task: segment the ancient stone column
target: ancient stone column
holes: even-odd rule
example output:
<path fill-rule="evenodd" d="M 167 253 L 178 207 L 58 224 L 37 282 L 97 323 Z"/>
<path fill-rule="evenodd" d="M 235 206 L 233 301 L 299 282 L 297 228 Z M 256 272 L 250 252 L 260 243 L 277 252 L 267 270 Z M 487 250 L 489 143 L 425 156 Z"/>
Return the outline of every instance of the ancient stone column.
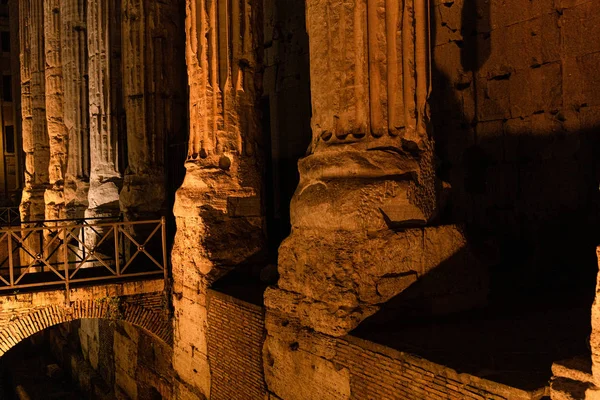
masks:
<path fill-rule="evenodd" d="M 43 220 L 45 216 L 44 194 L 49 182 L 48 168 L 49 162 L 49 144 L 46 126 L 45 82 L 44 31 L 44 0 L 27 0 L 19 2 L 19 22 L 20 42 L 22 115 L 23 123 L 22 127 L 23 149 L 25 156 L 25 179 L 20 209 L 22 222 Z"/>
<path fill-rule="evenodd" d="M 122 179 L 119 169 L 118 139 L 116 125 L 112 115 L 113 111 L 113 86 L 111 78 L 111 17 L 120 10 L 114 8 L 114 2 L 105 0 L 87 0 L 87 22 L 89 93 L 90 149 L 90 184 L 88 196 L 89 207 L 86 211 L 86 217 L 113 216 L 119 214 L 119 192 Z"/>
<path fill-rule="evenodd" d="M 126 117 L 128 164 L 121 193 L 121 206 L 128 219 L 138 219 L 146 217 L 156 217 L 165 205 L 165 150 L 166 138 L 174 130 L 174 96 L 179 90 L 177 83 L 179 70 L 174 62 L 177 49 L 177 39 L 181 28 L 174 17 L 180 13 L 179 2 L 174 0 L 159 2 L 148 0 L 122 0 L 123 81 L 124 106 Z"/>
<path fill-rule="evenodd" d="M 81 218 L 88 206 L 89 173 L 89 120 L 87 72 L 87 41 L 86 2 L 81 0 L 64 0 L 59 3 L 62 22 L 61 41 L 61 53 L 63 69 L 63 75 L 64 95 L 63 99 L 64 109 L 64 124 L 67 131 L 68 152 L 64 188 L 64 199 L 67 218 Z"/>
<path fill-rule="evenodd" d="M 349 373 L 332 362 L 332 338 L 345 335 L 378 310 L 380 306 L 441 265 L 462 267 L 467 258 L 465 237 L 457 226 L 430 226 L 437 213 L 440 185 L 435 177 L 434 148 L 430 130 L 428 100 L 430 86 L 428 0 L 359 0 L 351 4 L 342 0 L 306 0 L 307 28 L 309 37 L 313 136 L 309 155 L 299 161 L 300 182 L 291 204 L 292 233 L 280 246 L 278 264 L 279 284 L 265 292 L 267 338 L 264 346 L 265 376 L 269 390 L 281 399 L 346 399 L 351 397 Z M 450 303 L 445 296 L 452 288 L 432 286 L 423 290 L 428 294 L 436 294 L 431 307 L 438 308 Z"/>
<path fill-rule="evenodd" d="M 19 26 L 21 69 L 22 131 L 23 151 L 25 155 L 24 184 L 20 206 L 21 220 L 24 227 L 32 226 L 31 221 L 41 221 L 45 219 L 45 205 L 44 194 L 49 185 L 49 144 L 46 121 L 45 82 L 44 25 L 44 0 L 25 0 L 19 2 Z M 30 234 L 24 244 L 27 250 L 21 250 L 20 261 L 26 264 L 31 261 L 31 256 L 44 253 L 44 239 L 42 234 Z"/>
<path fill-rule="evenodd" d="M 186 54 L 189 81 L 190 119 L 189 151 L 184 182 L 177 192 L 174 212 L 177 222 L 177 231 L 172 255 L 173 275 L 173 300 L 175 309 L 173 366 L 182 382 L 174 389 L 183 399 L 190 390 L 199 398 L 210 397 L 210 369 L 207 357 L 206 339 L 207 313 L 205 305 L 206 290 L 209 285 L 228 271 L 247 262 L 263 249 L 263 214 L 261 208 L 261 187 L 262 165 L 260 153 L 260 123 L 258 109 L 261 83 L 259 45 L 261 39 L 261 1 L 252 0 L 232 1 L 187 0 L 186 5 Z"/>
<path fill-rule="evenodd" d="M 45 193 L 46 210 L 45 214 L 46 220 L 53 220 L 65 218 L 64 184 L 67 161 L 67 151 L 68 139 L 64 119 L 63 96 L 64 96 L 62 59 L 61 54 L 61 16 L 59 0 L 44 0 L 44 39 L 46 66 L 45 64 L 46 116 L 50 149 L 49 172 L 49 182 L 50 186 Z"/>

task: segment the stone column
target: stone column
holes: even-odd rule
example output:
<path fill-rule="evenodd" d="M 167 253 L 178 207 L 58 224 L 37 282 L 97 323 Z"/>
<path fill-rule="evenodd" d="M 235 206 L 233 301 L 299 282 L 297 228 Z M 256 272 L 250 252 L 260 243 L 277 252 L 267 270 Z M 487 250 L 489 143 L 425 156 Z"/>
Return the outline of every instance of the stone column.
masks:
<path fill-rule="evenodd" d="M 65 218 L 64 184 L 67 161 L 67 133 L 64 120 L 63 95 L 64 97 L 62 60 L 61 53 L 61 16 L 59 0 L 44 0 L 44 40 L 46 64 L 45 63 L 46 115 L 50 149 L 49 172 L 49 182 L 50 186 L 45 193 L 45 201 L 46 205 L 45 220 L 51 220 Z"/>
<path fill-rule="evenodd" d="M 434 147 L 430 131 L 428 101 L 430 88 L 428 0 L 359 0 L 350 5 L 342 0 L 306 0 L 307 30 L 309 35 L 313 137 L 309 155 L 299 162 L 300 182 L 291 204 L 292 233 L 280 246 L 278 263 L 279 283 L 265 292 L 267 338 L 264 346 L 265 376 L 269 390 L 281 399 L 346 399 L 351 397 L 349 373 L 331 361 L 335 355 L 333 338 L 345 335 L 378 310 L 380 306 L 441 265 L 452 270 L 467 264 L 466 239 L 456 226 L 429 227 L 437 214 L 440 185 L 435 178 Z M 450 303 L 445 296 L 451 288 L 439 288 L 434 285 L 424 291 L 436 295 L 430 307 L 439 308 Z M 481 302 L 480 295 L 466 300 Z"/>
<path fill-rule="evenodd" d="M 79 0 L 64 0 L 59 3 L 62 22 L 61 51 L 63 70 L 64 94 L 63 102 L 64 106 L 64 122 L 68 137 L 67 141 L 68 145 L 67 166 L 64 187 L 64 197 L 66 216 L 70 218 L 81 218 L 88 206 L 89 172 L 90 159 L 89 148 L 89 129 L 88 86 L 86 77 L 88 73 L 87 66 L 87 41 L 86 2 Z"/>
<path fill-rule="evenodd" d="M 25 0 L 19 2 L 19 17 L 21 71 L 22 124 L 23 150 L 25 154 L 25 179 L 20 209 L 22 222 L 43 220 L 45 216 L 44 194 L 49 182 L 48 168 L 49 162 L 49 144 L 46 126 L 45 82 L 44 37 L 44 0 Z"/>
<path fill-rule="evenodd" d="M 114 216 L 119 214 L 119 192 L 122 181 L 119 169 L 118 139 L 116 126 L 113 116 L 113 89 L 111 72 L 111 19 L 115 10 L 113 1 L 101 0 L 87 0 L 87 20 L 89 95 L 90 141 L 90 184 L 88 196 L 89 207 L 86 211 L 86 217 Z"/>
<path fill-rule="evenodd" d="M 182 28 L 173 17 L 180 13 L 179 1 L 174 0 L 159 2 L 148 0 L 122 0 L 123 78 L 123 92 L 126 117 L 128 164 L 121 193 L 121 205 L 128 219 L 137 219 L 147 217 L 156 217 L 165 206 L 165 147 L 167 136 L 174 130 L 174 95 L 179 90 L 178 69 L 174 62 L 178 35 Z"/>
<path fill-rule="evenodd" d="M 259 142 L 261 133 L 258 108 L 261 82 L 259 44 L 261 40 L 262 1 L 253 0 L 231 1 L 187 0 L 186 5 L 186 56 L 188 69 L 190 104 L 190 138 L 185 180 L 176 195 L 174 210 L 177 223 L 177 232 L 172 253 L 174 318 L 174 348 L 173 365 L 181 382 L 174 388 L 180 399 L 191 393 L 200 398 L 210 397 L 210 369 L 207 356 L 206 339 L 207 312 L 205 305 L 206 287 L 233 268 L 248 262 L 263 249 L 263 216 L 261 203 L 262 165 Z"/>
<path fill-rule="evenodd" d="M 19 2 L 19 26 L 21 69 L 22 129 L 23 150 L 25 157 L 24 184 L 20 206 L 21 220 L 24 227 L 30 226 L 29 222 L 45 220 L 45 205 L 44 194 L 49 185 L 49 144 L 46 121 L 44 35 L 44 0 L 25 0 Z M 44 237 L 40 234 L 29 235 L 25 243 L 27 251 L 22 250 L 20 256 L 21 263 L 29 264 L 32 255 L 42 254 L 44 246 Z"/>

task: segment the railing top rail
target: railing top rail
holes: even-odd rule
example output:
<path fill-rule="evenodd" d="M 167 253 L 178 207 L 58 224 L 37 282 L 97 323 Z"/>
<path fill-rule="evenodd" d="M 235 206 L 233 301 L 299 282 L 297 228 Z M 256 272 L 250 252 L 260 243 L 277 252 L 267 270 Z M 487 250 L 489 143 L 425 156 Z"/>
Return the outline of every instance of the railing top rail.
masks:
<path fill-rule="evenodd" d="M 55 226 L 21 227 L 11 227 L 0 229 L 0 248 L 7 250 L 6 258 L 0 262 L 0 292 L 30 288 L 42 288 L 59 285 L 64 285 L 68 302 L 70 283 L 89 283 L 115 279 L 143 278 L 163 274 L 166 283 L 168 279 L 168 262 L 166 242 L 166 218 L 136 221 L 115 221 L 91 224 L 60 224 Z M 125 229 L 129 227 L 142 225 L 139 229 Z M 94 235 L 87 231 L 91 229 Z"/>
<path fill-rule="evenodd" d="M 27 221 L 22 222 L 24 223 L 30 224 L 49 223 L 61 222 L 78 221 L 87 221 L 104 220 L 108 220 L 123 221 L 123 215 L 121 214 L 117 216 L 95 217 L 83 217 L 79 218 L 57 219 L 35 220 Z"/>
<path fill-rule="evenodd" d="M 158 219 L 156 220 L 132 221 L 117 221 L 101 223 L 85 224 L 64 224 L 53 226 L 36 226 L 30 227 L 14 226 L 0 227 L 0 233 L 11 232 L 9 233 L 20 232 L 49 231 L 55 231 L 61 229 L 91 228 L 96 227 L 102 228 L 103 227 L 125 226 L 142 225 L 159 224 L 163 222 L 163 219 Z M 30 223 L 21 223 L 25 225 Z"/>

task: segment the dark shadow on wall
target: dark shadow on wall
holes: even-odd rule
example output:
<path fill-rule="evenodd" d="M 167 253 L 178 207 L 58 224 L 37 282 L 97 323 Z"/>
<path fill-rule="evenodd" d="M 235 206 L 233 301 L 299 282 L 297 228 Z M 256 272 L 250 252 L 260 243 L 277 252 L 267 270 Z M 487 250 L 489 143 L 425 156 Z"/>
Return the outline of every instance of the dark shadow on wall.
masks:
<path fill-rule="evenodd" d="M 598 220 L 598 164 L 594 157 L 599 151 L 598 133 L 600 126 L 595 125 L 573 129 L 573 120 L 583 118 L 584 108 L 570 112 L 550 107 L 537 110 L 525 117 L 513 118 L 506 116 L 489 117 L 493 92 L 507 88 L 511 77 L 511 67 L 479 73 L 493 51 L 490 36 L 490 2 L 483 0 L 465 0 L 462 12 L 461 39 L 451 41 L 459 50 L 462 75 L 452 79 L 433 64 L 433 89 L 430 102 L 437 154 L 440 159 L 439 176 L 452 185 L 452 194 L 444 216 L 444 222 L 465 224 L 473 244 L 495 249 L 497 262 L 492 271 L 492 296 L 501 298 L 537 288 L 585 285 L 596 273 L 595 246 L 600 243 L 600 236 L 596 228 Z M 439 7 L 457 7 L 452 2 Z M 510 102 L 521 102 L 520 98 L 511 98 Z M 432 42 L 436 43 L 435 23 Z M 532 69 L 541 67 L 533 64 Z"/>
<path fill-rule="evenodd" d="M 435 28 L 444 29 L 445 50 L 435 57 L 439 47 L 434 47 L 433 88 L 430 103 L 439 164 L 438 176 L 452 185 L 451 197 L 442 214 L 442 223 L 458 223 L 465 226 L 470 247 L 489 267 L 489 292 L 486 306 L 481 309 L 448 315 L 439 315 L 432 311 L 432 302 L 455 301 L 451 298 L 427 297 L 428 287 L 444 284 L 450 288 L 465 278 L 454 262 L 445 262 L 388 303 L 376 314 L 362 323 L 352 334 L 427 358 L 458 370 L 530 390 L 548 382 L 552 362 L 587 352 L 591 304 L 593 300 L 597 269 L 595 247 L 600 244 L 598 183 L 600 170 L 598 161 L 600 122 L 587 104 L 574 107 L 539 106 L 527 115 L 512 117 L 512 108 L 524 107 L 528 99 L 515 96 L 505 100 L 502 95 L 518 77 L 511 65 L 481 70 L 500 50 L 492 47 L 490 2 L 485 0 L 465 0 L 458 26 L 450 26 L 452 19 L 433 26 L 432 43 L 439 39 Z M 442 13 L 460 5 L 449 0 L 437 6 L 432 3 L 432 13 Z M 528 67 L 536 74 L 546 67 L 562 68 L 560 61 L 549 65 L 532 64 Z M 504 100 L 512 102 L 509 113 L 499 112 Z"/>
<path fill-rule="evenodd" d="M 532 291 L 528 294 L 505 299 L 501 302 L 490 303 L 481 308 L 446 314 L 450 308 L 459 309 L 485 299 L 485 275 L 473 273 L 473 266 L 469 249 L 462 249 L 420 279 L 406 290 L 383 305 L 380 311 L 366 320 L 350 334 L 354 336 L 422 357 L 455 370 L 528 391 L 533 391 L 545 387 L 551 376 L 552 362 L 586 353 L 590 329 L 590 309 L 593 299 L 593 288 L 556 293 L 549 291 Z"/>
<path fill-rule="evenodd" d="M 268 144 L 266 150 L 266 190 L 265 190 L 270 262 L 276 263 L 278 248 L 282 240 L 290 235 L 290 203 L 299 181 L 298 160 L 305 156 L 312 137 L 310 124 L 311 114 L 309 48 L 305 17 L 305 2 L 300 0 L 267 0 L 265 4 L 265 50 L 264 97 L 262 101 L 264 142 Z"/>

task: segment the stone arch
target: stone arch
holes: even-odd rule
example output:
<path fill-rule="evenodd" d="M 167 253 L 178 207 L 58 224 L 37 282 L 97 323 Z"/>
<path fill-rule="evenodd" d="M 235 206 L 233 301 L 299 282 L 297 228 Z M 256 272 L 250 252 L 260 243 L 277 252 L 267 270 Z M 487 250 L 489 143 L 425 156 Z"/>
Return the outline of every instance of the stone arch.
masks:
<path fill-rule="evenodd" d="M 127 322 L 144 330 L 168 345 L 172 347 L 172 327 L 169 320 L 161 310 L 140 305 L 120 297 L 105 297 L 105 298 L 75 301 L 68 307 L 62 304 L 50 304 L 33 308 L 13 316 L 7 321 L 0 324 L 0 357 L 23 340 L 45 329 L 63 323 L 85 318 L 100 319 L 109 319 Z"/>

